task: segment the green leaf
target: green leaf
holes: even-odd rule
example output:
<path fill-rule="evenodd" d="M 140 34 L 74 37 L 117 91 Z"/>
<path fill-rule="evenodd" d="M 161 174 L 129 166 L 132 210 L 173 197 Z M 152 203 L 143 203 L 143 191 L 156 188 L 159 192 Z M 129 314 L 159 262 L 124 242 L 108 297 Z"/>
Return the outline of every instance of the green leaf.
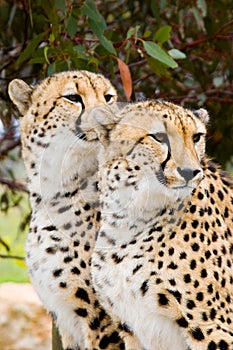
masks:
<path fill-rule="evenodd" d="M 160 62 L 158 60 L 148 56 L 147 58 L 147 62 L 151 70 L 158 76 L 164 76 L 169 78 L 170 77 L 170 73 L 167 66 Z"/>
<path fill-rule="evenodd" d="M 52 0 L 47 0 L 45 1 L 41 1 L 41 5 L 43 8 L 47 16 L 53 27 L 53 32 L 57 39 L 57 37 L 59 34 L 59 24 L 58 13 L 57 8 L 54 1 Z"/>
<path fill-rule="evenodd" d="M 97 23 L 91 19 L 88 20 L 90 27 L 95 35 L 96 35 L 100 42 L 106 50 L 110 53 L 114 55 L 116 55 L 116 51 L 114 47 L 113 46 L 112 42 L 109 40 L 104 36 L 101 28 L 99 28 Z"/>
<path fill-rule="evenodd" d="M 55 62 L 49 65 L 47 70 L 47 74 L 50 75 L 54 74 L 57 70 L 56 69 L 56 63 Z"/>
<path fill-rule="evenodd" d="M 205 0 L 197 0 L 197 7 L 201 10 L 202 14 L 202 17 L 206 17 L 207 13 L 207 5 Z"/>
<path fill-rule="evenodd" d="M 106 50 L 110 53 L 116 56 L 116 52 L 111 41 L 106 38 L 103 34 L 105 30 L 107 27 L 104 19 L 97 9 L 95 4 L 93 0 L 86 0 L 84 3 L 83 7 L 81 12 L 88 17 L 88 20 L 90 27 L 95 35 L 96 35 L 100 42 Z"/>
<path fill-rule="evenodd" d="M 167 1 L 165 0 L 160 0 L 160 8 L 161 12 L 163 12 L 167 4 Z"/>
<path fill-rule="evenodd" d="M 55 5 L 56 3 L 57 8 L 61 9 L 63 13 L 66 11 L 66 1 L 64 0 L 55 0 Z"/>
<path fill-rule="evenodd" d="M 47 63 L 48 64 L 50 64 L 50 62 L 48 58 L 48 52 L 49 48 L 50 47 L 46 46 L 44 48 L 44 56 Z"/>
<path fill-rule="evenodd" d="M 143 41 L 143 45 L 148 55 L 156 59 L 171 68 L 175 68 L 178 67 L 178 64 L 173 60 L 171 56 L 170 56 L 157 44 L 153 42 Z"/>
<path fill-rule="evenodd" d="M 86 0 L 83 5 L 81 13 L 87 16 L 89 20 L 91 20 L 96 23 L 96 26 L 98 26 L 98 31 L 102 34 L 106 28 L 106 24 L 104 19 L 97 9 L 97 8 L 93 0 Z M 94 33 L 96 34 L 95 31 Z"/>
<path fill-rule="evenodd" d="M 28 63 L 29 64 L 44 64 L 45 62 L 45 58 L 43 57 L 37 57 L 30 59 Z"/>
<path fill-rule="evenodd" d="M 181 51 L 177 49 L 172 49 L 168 51 L 169 55 L 172 55 L 170 56 L 174 59 L 185 59 L 186 57 L 186 55 Z"/>
<path fill-rule="evenodd" d="M 20 65 L 21 63 L 25 61 L 29 58 L 31 54 L 33 54 L 38 45 L 39 45 L 45 36 L 45 33 L 41 33 L 35 37 L 34 38 L 27 46 L 23 52 L 21 53 L 16 62 L 16 65 Z"/>
<path fill-rule="evenodd" d="M 162 44 L 165 42 L 167 42 L 170 38 L 171 26 L 164 26 L 157 30 L 156 34 L 155 32 L 155 37 L 154 37 L 156 41 Z"/>
<path fill-rule="evenodd" d="M 108 52 L 114 55 L 117 55 L 116 51 L 111 41 L 106 38 L 106 37 L 102 35 L 98 37 L 98 38 L 100 42 Z"/>
<path fill-rule="evenodd" d="M 137 36 L 138 32 L 138 31 L 140 28 L 140 26 L 138 25 L 134 27 L 132 27 L 128 30 L 126 38 L 129 39 L 133 36 Z"/>
<path fill-rule="evenodd" d="M 72 15 L 72 13 L 71 13 L 68 19 L 67 24 L 67 31 L 71 38 L 72 39 L 75 35 L 77 31 L 77 21 Z"/>

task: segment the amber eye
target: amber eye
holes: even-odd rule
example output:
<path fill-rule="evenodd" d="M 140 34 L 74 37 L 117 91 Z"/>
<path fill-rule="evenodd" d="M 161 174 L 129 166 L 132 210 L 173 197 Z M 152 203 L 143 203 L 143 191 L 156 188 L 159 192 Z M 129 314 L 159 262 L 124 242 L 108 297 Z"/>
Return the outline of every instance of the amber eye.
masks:
<path fill-rule="evenodd" d="M 107 103 L 111 103 L 112 101 L 113 95 L 109 94 L 106 94 L 105 96 L 104 94 L 105 100 Z"/>
<path fill-rule="evenodd" d="M 200 141 L 202 135 L 205 135 L 202 133 L 196 133 L 198 134 L 194 134 L 192 138 L 193 138 L 193 142 L 196 143 Z"/>
<path fill-rule="evenodd" d="M 85 106 L 83 102 L 82 97 L 78 94 L 72 94 L 68 95 L 62 96 L 72 102 L 76 103 L 80 103 L 82 107 L 82 109 L 85 109 Z"/>
<path fill-rule="evenodd" d="M 155 140 L 160 143 L 166 143 L 168 139 L 167 134 L 165 133 L 158 133 L 154 134 L 150 134 L 149 136 L 151 137 Z"/>

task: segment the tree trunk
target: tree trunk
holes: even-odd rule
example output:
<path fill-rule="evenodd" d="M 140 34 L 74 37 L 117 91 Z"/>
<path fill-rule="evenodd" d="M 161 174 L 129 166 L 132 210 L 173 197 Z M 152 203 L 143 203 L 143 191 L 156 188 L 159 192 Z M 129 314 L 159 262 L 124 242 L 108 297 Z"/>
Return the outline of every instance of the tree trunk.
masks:
<path fill-rule="evenodd" d="M 59 332 L 54 322 L 53 321 L 52 332 L 52 350 L 64 350 L 62 346 L 61 338 L 59 334 Z"/>

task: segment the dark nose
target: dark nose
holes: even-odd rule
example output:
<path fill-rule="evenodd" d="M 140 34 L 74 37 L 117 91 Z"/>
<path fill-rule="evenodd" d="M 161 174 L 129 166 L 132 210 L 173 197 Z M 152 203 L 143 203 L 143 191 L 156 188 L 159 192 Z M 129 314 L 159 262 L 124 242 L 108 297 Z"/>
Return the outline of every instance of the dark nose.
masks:
<path fill-rule="evenodd" d="M 194 169 L 194 170 L 189 168 L 185 168 L 181 169 L 179 166 L 177 169 L 178 173 L 186 180 L 187 183 L 189 181 L 197 175 L 200 171 L 199 169 Z"/>

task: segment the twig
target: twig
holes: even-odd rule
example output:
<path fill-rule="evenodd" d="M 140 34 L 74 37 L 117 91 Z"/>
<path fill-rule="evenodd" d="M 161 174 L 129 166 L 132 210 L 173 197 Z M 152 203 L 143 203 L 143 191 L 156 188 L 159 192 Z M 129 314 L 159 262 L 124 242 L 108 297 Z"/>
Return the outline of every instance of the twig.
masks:
<path fill-rule="evenodd" d="M 9 151 L 15 148 L 15 147 L 20 145 L 21 143 L 20 138 L 19 138 L 15 140 L 8 141 L 6 147 L 1 149 L 0 147 L 0 156 L 2 156 L 7 155 Z"/>
<path fill-rule="evenodd" d="M 8 186 L 9 188 L 17 190 L 27 192 L 25 193 L 29 193 L 28 189 L 22 184 L 15 181 L 4 178 L 1 178 L 0 176 L 0 183 L 1 183 Z"/>
<path fill-rule="evenodd" d="M 10 248 L 7 243 L 4 242 L 3 239 L 0 238 L 0 244 L 4 246 L 4 247 L 9 253 L 10 249 Z"/>
<path fill-rule="evenodd" d="M 25 258 L 20 256 L 15 255 L 1 254 L 0 253 L 0 258 L 7 259 L 15 259 L 23 261 L 25 260 Z"/>

